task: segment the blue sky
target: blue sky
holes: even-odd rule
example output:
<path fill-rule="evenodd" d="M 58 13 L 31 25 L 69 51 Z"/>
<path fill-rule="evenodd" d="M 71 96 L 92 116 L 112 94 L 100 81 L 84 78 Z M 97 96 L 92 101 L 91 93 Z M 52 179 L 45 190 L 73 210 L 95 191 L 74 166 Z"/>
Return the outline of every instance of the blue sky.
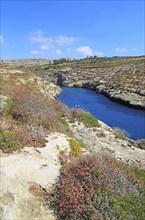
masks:
<path fill-rule="evenodd" d="M 21 1 L 5 0 L 1 0 L 1 31 L 0 35 L 1 59 L 24 58 L 37 58 L 58 59 L 63 57 L 80 58 L 97 55 L 102 57 L 105 56 L 123 56 L 144 55 L 144 1 L 140 0 L 132 1 L 128 0 L 100 1 L 76 1 L 61 1 L 37 0 L 33 1 L 29 0 Z"/>

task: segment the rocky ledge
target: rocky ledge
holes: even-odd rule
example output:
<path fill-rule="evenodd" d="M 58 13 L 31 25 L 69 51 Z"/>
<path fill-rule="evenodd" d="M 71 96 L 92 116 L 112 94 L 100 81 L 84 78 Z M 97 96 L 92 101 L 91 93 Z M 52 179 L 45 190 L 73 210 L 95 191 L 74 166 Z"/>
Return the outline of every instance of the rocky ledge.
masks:
<path fill-rule="evenodd" d="M 145 109 L 145 78 L 144 69 L 145 57 L 143 56 L 141 57 L 123 57 L 101 58 L 88 58 L 81 60 L 75 60 L 71 62 L 65 60 L 60 63 L 61 59 L 56 62 L 46 59 L 23 59 L 5 60 L 1 60 L 2 66 L 8 66 L 16 68 L 23 69 L 28 71 L 30 70 L 35 74 L 40 76 L 46 79 L 50 82 L 52 82 L 60 86 L 82 87 L 91 89 L 96 90 L 96 92 L 104 95 L 113 100 L 132 107 L 136 108 Z"/>
<path fill-rule="evenodd" d="M 144 63 L 136 65 L 129 65 L 111 68 L 104 68 L 86 69 L 66 68 L 62 69 L 58 69 L 54 71 L 45 73 L 45 77 L 56 84 L 61 86 L 76 87 L 82 87 L 91 89 L 96 90 L 96 92 L 104 95 L 113 100 L 126 105 L 137 108 L 141 109 L 145 109 L 145 76 L 143 71 Z"/>
<path fill-rule="evenodd" d="M 19 219 L 24 220 L 28 219 L 43 220 L 55 220 L 57 219 L 53 211 L 50 207 L 49 195 L 52 191 L 54 185 L 58 179 L 60 172 L 61 165 L 59 159 L 60 152 L 64 151 L 68 156 L 70 152 L 69 137 L 60 133 L 55 132 L 50 134 L 46 139 L 47 142 L 44 148 L 40 148 L 28 147 L 9 155 L 1 153 L 1 168 L 0 172 L 1 178 L 1 192 L 0 219 L 3 220 Z M 68 123 L 74 133 L 74 137 L 81 141 L 82 139 L 87 145 L 87 149 L 82 147 L 82 154 L 89 154 L 91 153 L 99 155 L 107 155 L 110 157 L 114 157 L 118 160 L 123 161 L 128 164 L 138 166 L 145 170 L 145 150 L 135 148 L 132 141 L 128 139 L 124 140 L 117 138 L 113 132 L 113 130 L 103 123 L 99 121 L 101 126 L 97 128 L 86 128 L 83 123 L 76 121 L 73 123 Z"/>

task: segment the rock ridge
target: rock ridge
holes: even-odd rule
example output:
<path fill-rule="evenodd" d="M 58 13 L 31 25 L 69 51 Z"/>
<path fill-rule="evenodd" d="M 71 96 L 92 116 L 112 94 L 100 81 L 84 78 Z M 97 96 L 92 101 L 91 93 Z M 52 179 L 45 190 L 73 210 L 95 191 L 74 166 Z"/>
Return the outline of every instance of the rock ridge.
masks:
<path fill-rule="evenodd" d="M 59 69 L 51 72 L 45 73 L 44 77 L 48 79 L 54 83 L 60 86 L 73 87 L 81 87 L 90 89 L 94 90 L 98 93 L 106 96 L 112 100 L 132 107 L 141 109 L 145 109 L 145 77 L 143 72 L 144 64 L 139 64 L 137 65 L 128 66 L 122 67 L 116 67 L 112 69 L 103 69 L 99 68 L 94 70 L 90 70 L 86 69 L 84 70 L 71 68 L 67 69 Z M 129 76 L 125 74 L 129 69 L 131 73 Z"/>

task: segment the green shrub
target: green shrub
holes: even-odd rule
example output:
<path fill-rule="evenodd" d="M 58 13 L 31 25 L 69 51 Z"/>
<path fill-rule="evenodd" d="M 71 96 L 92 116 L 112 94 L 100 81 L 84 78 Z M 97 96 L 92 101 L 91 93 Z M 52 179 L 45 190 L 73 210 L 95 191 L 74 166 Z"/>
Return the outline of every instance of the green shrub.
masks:
<path fill-rule="evenodd" d="M 102 129 L 100 132 L 99 130 L 96 134 L 97 137 L 105 137 L 106 135 L 104 131 Z"/>
<path fill-rule="evenodd" d="M 69 126 L 69 125 L 65 118 L 61 117 L 59 120 L 61 124 L 63 124 L 68 130 Z"/>
<path fill-rule="evenodd" d="M 145 150 L 145 139 L 140 139 L 134 142 L 135 146 L 135 147 L 139 148 L 143 150 Z"/>
<path fill-rule="evenodd" d="M 56 129 L 59 133 L 63 133 L 67 135 L 68 137 L 72 137 L 72 130 L 70 128 L 69 124 L 65 118 L 63 117 L 62 117 L 57 121 L 56 125 Z"/>
<path fill-rule="evenodd" d="M 90 113 L 81 111 L 78 117 L 76 118 L 81 122 L 83 122 L 85 126 L 89 128 L 96 127 L 100 127 L 100 125 L 96 117 L 95 117 L 91 114 Z"/>
<path fill-rule="evenodd" d="M 90 152 L 91 152 L 91 148 L 85 143 L 84 142 L 83 140 L 78 140 L 80 147 L 85 149 Z"/>
<path fill-rule="evenodd" d="M 129 166 L 128 171 L 128 172 L 132 172 L 136 174 L 135 175 L 139 178 L 141 178 L 145 185 L 145 170 L 139 168 L 134 166 Z"/>
<path fill-rule="evenodd" d="M 6 103 L 4 107 L 3 115 L 6 116 L 8 116 L 10 113 L 11 108 L 12 110 L 13 104 L 12 100 L 8 99 L 7 98 Z"/>
<path fill-rule="evenodd" d="M 56 127 L 55 125 L 60 117 L 61 113 L 60 114 L 59 109 L 61 104 L 56 100 L 51 99 L 44 95 L 39 92 L 32 87 L 23 85 L 19 85 L 21 86 L 15 86 L 12 91 L 11 96 L 11 98 L 14 104 L 13 108 L 11 109 L 11 113 L 14 119 L 23 123 L 28 123 L 34 126 L 41 126 L 45 129 L 50 130 Z"/>
<path fill-rule="evenodd" d="M 18 149 L 20 145 L 20 141 L 18 139 L 15 131 L 4 130 L 0 135 L 0 149 L 5 153 L 10 153 Z"/>
<path fill-rule="evenodd" d="M 78 141 L 75 139 L 70 139 L 69 142 L 71 150 L 71 156 L 76 157 L 78 157 L 82 154 L 80 145 L 79 141 Z"/>
<path fill-rule="evenodd" d="M 117 140 L 117 138 L 118 138 L 122 140 L 128 140 L 127 136 L 125 135 L 127 135 L 126 132 L 118 128 L 114 128 L 113 132 Z"/>
<path fill-rule="evenodd" d="M 121 219 L 125 220 L 132 219 L 142 220 L 145 219 L 145 200 L 144 202 L 145 196 L 145 191 L 142 191 L 142 193 L 139 197 L 137 194 L 133 193 L 126 193 L 124 197 L 120 196 L 121 195 L 116 195 L 114 199 L 115 201 L 112 211 L 113 213 L 117 218 L 117 219 Z"/>

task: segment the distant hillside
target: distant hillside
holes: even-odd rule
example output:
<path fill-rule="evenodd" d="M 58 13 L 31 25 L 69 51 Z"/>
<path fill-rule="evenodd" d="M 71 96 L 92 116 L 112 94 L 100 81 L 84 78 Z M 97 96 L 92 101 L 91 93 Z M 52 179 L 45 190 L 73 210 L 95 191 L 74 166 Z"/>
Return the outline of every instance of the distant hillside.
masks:
<path fill-rule="evenodd" d="M 23 69 L 29 70 L 38 75 L 52 82 L 61 86 L 66 86 L 83 87 L 93 89 L 98 93 L 102 93 L 111 99 L 132 107 L 138 108 L 145 109 L 145 77 L 144 70 L 145 56 L 140 56 L 138 57 L 110 57 L 112 58 L 103 57 L 105 58 L 91 57 L 79 60 L 68 59 L 64 59 L 49 61 L 48 60 L 49 64 L 42 64 L 41 60 L 38 62 L 31 60 L 31 66 L 27 64 L 30 63 L 27 61 L 22 60 L 23 65 L 21 65 L 22 70 Z M 11 65 L 16 65 L 16 61 L 10 61 Z M 19 60 L 19 65 L 21 62 Z"/>

